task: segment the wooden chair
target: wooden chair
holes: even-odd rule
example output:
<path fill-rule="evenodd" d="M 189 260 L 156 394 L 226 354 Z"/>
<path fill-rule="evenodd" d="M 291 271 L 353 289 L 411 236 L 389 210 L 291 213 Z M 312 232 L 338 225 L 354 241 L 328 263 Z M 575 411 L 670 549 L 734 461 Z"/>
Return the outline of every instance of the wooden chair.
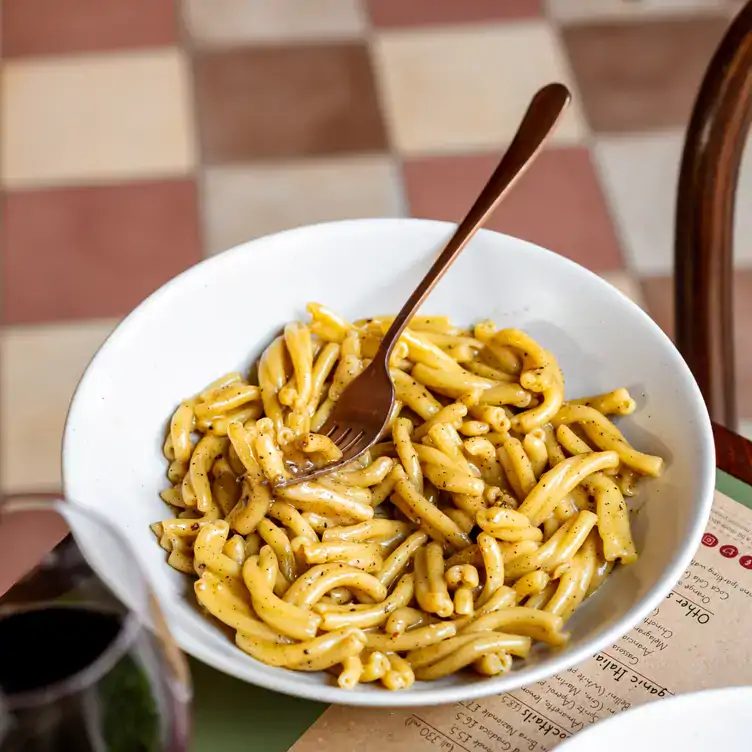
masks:
<path fill-rule="evenodd" d="M 740 164 L 752 118 L 752 0 L 741 10 L 725 35 L 708 68 L 696 101 L 687 132 L 680 172 L 676 213 L 675 256 L 675 340 L 696 378 L 714 421 L 735 431 L 737 421 L 733 327 L 733 228 L 735 197 Z M 752 207 L 739 207 L 744 211 L 752 211 Z"/>

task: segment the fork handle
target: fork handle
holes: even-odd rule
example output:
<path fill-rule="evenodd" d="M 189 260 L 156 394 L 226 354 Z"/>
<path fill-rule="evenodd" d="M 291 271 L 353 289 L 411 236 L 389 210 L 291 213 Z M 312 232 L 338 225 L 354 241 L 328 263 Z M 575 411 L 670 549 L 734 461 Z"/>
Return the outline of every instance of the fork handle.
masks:
<path fill-rule="evenodd" d="M 383 339 L 377 357 L 388 361 L 395 344 L 420 306 L 478 229 L 484 225 L 507 192 L 533 162 L 571 99 L 570 91 L 562 83 L 551 83 L 538 91 L 533 98 L 510 145 L 502 157 L 497 167 L 471 208 L 437 259 L 396 317 Z"/>

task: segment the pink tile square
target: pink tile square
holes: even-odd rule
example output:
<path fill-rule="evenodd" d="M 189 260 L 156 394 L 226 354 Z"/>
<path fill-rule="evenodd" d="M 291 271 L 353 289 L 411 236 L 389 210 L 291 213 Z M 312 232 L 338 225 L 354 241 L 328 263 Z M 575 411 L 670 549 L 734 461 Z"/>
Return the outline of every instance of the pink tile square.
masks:
<path fill-rule="evenodd" d="M 560 148 L 544 151 L 503 202 L 488 224 L 489 228 L 528 240 L 555 251 L 597 272 L 613 271 L 623 267 L 621 248 L 588 151 L 584 148 Z M 407 160 L 403 167 L 409 209 L 413 216 L 458 221 L 467 210 L 498 162 L 499 154 L 435 157 Z"/>
<path fill-rule="evenodd" d="M 172 45 L 177 41 L 177 26 L 174 0 L 2 0 L 2 54 L 6 57 L 56 55 L 101 50 Z"/>
<path fill-rule="evenodd" d="M 201 259 L 196 190 L 194 180 L 184 179 L 94 187 L 18 191 L 6 193 L 3 203 L 5 222 L 3 227 L 4 271 L 2 282 L 4 321 L 8 324 L 119 316 L 126 313 L 165 281 Z"/>
<path fill-rule="evenodd" d="M 194 65 L 199 131 L 205 160 L 212 165 L 261 160 L 383 151 L 386 147 L 386 135 L 368 46 L 361 40 L 352 42 L 263 45 L 216 50 L 198 55 Z"/>
<path fill-rule="evenodd" d="M 696 95 L 708 64 L 728 25 L 729 18 L 724 14 L 684 15 L 679 8 L 674 17 L 575 24 L 563 27 L 562 36 L 578 86 L 584 109 L 593 130 L 600 133 L 619 133 L 684 126 L 689 118 Z"/>
<path fill-rule="evenodd" d="M 0 522 L 0 597 L 5 594 L 8 590 L 41 563 L 42 559 L 68 534 L 68 529 L 61 517 L 53 512 L 31 512 L 24 514 L 15 514 Z"/>

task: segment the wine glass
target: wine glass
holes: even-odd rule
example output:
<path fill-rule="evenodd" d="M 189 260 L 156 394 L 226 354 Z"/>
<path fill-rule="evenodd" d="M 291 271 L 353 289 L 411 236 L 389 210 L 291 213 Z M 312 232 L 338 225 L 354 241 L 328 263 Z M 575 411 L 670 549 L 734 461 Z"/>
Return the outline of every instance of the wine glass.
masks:
<path fill-rule="evenodd" d="M 127 540 L 103 517 L 54 495 L 28 494 L 0 499 L 0 752 L 185 752 L 189 742 L 191 685 L 187 663 L 170 635 L 152 591 Z M 76 540 L 77 532 L 90 542 L 95 535 L 121 574 L 127 578 L 127 604 L 89 567 Z"/>

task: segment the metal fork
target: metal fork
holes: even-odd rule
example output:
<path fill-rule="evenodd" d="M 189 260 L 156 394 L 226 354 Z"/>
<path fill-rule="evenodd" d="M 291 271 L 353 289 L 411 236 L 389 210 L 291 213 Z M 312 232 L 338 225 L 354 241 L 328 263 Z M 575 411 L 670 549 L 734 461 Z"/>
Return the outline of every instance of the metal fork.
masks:
<path fill-rule="evenodd" d="M 483 226 L 507 192 L 533 162 L 571 99 L 569 90 L 562 83 L 550 83 L 535 94 L 507 151 L 473 205 L 431 268 L 392 323 L 371 363 L 344 391 L 328 420 L 319 432 L 329 437 L 342 452 L 341 459 L 325 466 L 275 483 L 278 488 L 306 481 L 339 468 L 352 462 L 378 442 L 387 427 L 395 399 L 395 392 L 389 370 L 389 360 L 394 346 L 419 307 L 478 229 Z"/>

